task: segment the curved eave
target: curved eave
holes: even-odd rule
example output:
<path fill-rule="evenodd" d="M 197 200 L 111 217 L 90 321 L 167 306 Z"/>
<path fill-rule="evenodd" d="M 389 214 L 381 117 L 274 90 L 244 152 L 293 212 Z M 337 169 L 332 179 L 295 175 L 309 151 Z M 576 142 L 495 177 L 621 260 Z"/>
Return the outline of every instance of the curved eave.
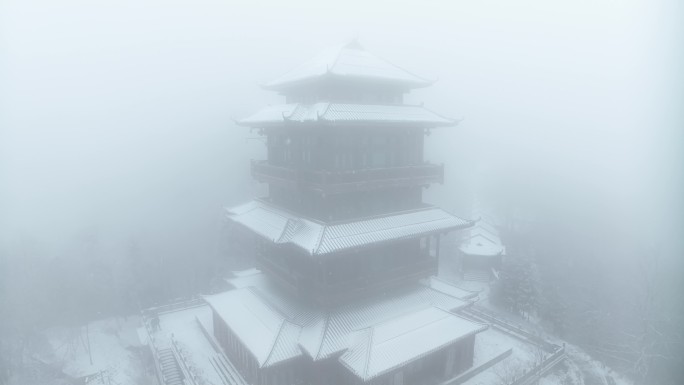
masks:
<path fill-rule="evenodd" d="M 383 215 L 338 222 L 323 222 L 300 216 L 264 202 L 255 200 L 231 209 L 226 209 L 226 218 L 244 226 L 269 241 L 280 244 L 290 244 L 302 250 L 309 255 L 328 255 L 347 250 L 359 249 L 369 246 L 389 243 L 402 239 L 414 239 L 430 234 L 446 233 L 472 226 L 473 222 L 455 216 L 435 207 L 429 207 Z"/>
<path fill-rule="evenodd" d="M 434 84 L 437 80 L 423 79 L 415 81 L 369 76 L 354 76 L 331 73 L 328 73 L 319 75 L 279 82 L 270 82 L 259 85 L 262 89 L 282 93 L 298 89 L 317 85 L 329 81 L 341 81 L 359 84 L 376 85 L 381 85 L 400 89 L 407 92 L 413 89 L 425 88 Z"/>
<path fill-rule="evenodd" d="M 380 126 L 398 126 L 422 128 L 429 129 L 429 128 L 452 127 L 458 124 L 461 120 L 451 120 L 444 122 L 418 122 L 375 120 L 341 120 L 337 121 L 331 120 L 305 121 L 306 122 L 285 120 L 278 122 L 250 122 L 236 121 L 237 125 L 244 127 L 255 128 L 283 128 L 302 127 L 325 126 L 363 126 L 367 125 Z"/>
<path fill-rule="evenodd" d="M 347 251 L 393 243 L 399 240 L 417 239 L 430 234 L 445 234 L 454 231 L 462 230 L 471 227 L 473 224 L 469 222 L 465 224 L 447 227 L 442 228 L 438 230 L 427 231 L 413 234 L 401 237 L 391 238 L 393 239 L 381 240 L 368 242 L 362 245 L 345 247 L 328 251 L 323 251 L 317 250 L 310 255 L 320 256 L 324 256 Z"/>

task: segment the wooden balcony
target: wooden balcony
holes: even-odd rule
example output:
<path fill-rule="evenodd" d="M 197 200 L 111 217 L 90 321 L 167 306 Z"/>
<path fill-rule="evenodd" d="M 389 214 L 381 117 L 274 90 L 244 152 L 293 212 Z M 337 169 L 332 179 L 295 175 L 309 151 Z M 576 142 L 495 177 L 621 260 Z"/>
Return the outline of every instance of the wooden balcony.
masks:
<path fill-rule="evenodd" d="M 375 273 L 371 273 L 336 283 L 328 283 L 326 286 L 330 291 L 335 292 L 339 290 L 353 290 L 356 288 L 366 288 L 376 286 L 383 286 L 389 283 L 406 280 L 411 281 L 429 276 L 437 273 L 437 258 L 419 258 L 412 263 L 389 269 L 382 270 Z"/>
<path fill-rule="evenodd" d="M 427 164 L 408 166 L 334 171 L 328 170 L 303 170 L 269 164 L 267 161 L 256 161 L 252 160 L 251 170 L 253 177 L 260 182 L 279 183 L 292 187 L 304 187 L 327 195 L 358 191 L 363 191 L 381 188 L 417 186 L 443 182 L 444 165 Z"/>
<path fill-rule="evenodd" d="M 256 266 L 273 278 L 284 288 L 296 295 L 300 295 L 314 300 L 322 304 L 330 304 L 361 297 L 422 279 L 438 273 L 438 263 L 436 258 L 419 258 L 413 263 L 373 273 L 368 273 L 331 283 L 325 282 L 318 282 L 312 277 L 304 276 L 295 271 L 290 271 L 286 268 L 278 265 L 267 259 L 261 258 L 256 261 Z"/>

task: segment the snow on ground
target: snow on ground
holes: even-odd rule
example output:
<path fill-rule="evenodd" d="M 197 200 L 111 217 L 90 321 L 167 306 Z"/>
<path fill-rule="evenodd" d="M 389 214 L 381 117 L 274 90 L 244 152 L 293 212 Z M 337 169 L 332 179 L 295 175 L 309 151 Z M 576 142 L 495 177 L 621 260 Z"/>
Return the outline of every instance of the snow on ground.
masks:
<path fill-rule="evenodd" d="M 145 371 L 143 354 L 136 330 L 140 322 L 138 317 L 129 317 L 125 318 L 112 318 L 95 321 L 77 328 L 50 328 L 43 333 L 49 344 L 50 350 L 42 353 L 40 357 L 42 361 L 60 369 L 67 375 L 74 378 L 79 378 L 87 376 L 100 375 L 103 382 L 114 385 L 127 385 L 148 384 L 149 380 Z"/>
<path fill-rule="evenodd" d="M 461 279 L 453 258 L 443 257 L 440 261 L 439 277 L 463 289 L 478 292 L 478 301 L 476 306 L 485 308 L 499 318 L 541 336 L 550 342 L 560 345 L 565 344 L 567 357 L 563 364 L 559 365 L 552 371 L 540 380 L 540 385 L 632 385 L 633 382 L 591 357 L 580 348 L 545 333 L 538 323 L 503 311 L 489 302 L 490 285 L 486 283 L 473 281 L 465 281 Z M 483 385 L 504 384 L 512 380 L 512 375 L 522 367 L 528 369 L 535 360 L 538 353 L 533 345 L 508 335 L 491 327 L 490 329 L 478 335 L 475 348 L 475 366 L 484 356 L 496 356 L 494 352 L 507 346 L 513 347 L 512 355 L 484 372 L 463 383 L 469 385 Z"/>
<path fill-rule="evenodd" d="M 538 359 L 539 349 L 534 345 L 507 334 L 491 326 L 488 330 L 480 333 L 476 336 L 475 347 L 474 366 L 480 365 L 488 361 L 507 350 L 512 349 L 511 355 L 487 370 L 475 376 L 464 383 L 466 385 L 490 385 L 503 383 L 507 380 L 512 380 L 514 375 L 519 375 L 524 370 L 528 370 L 534 366 Z"/>
<path fill-rule="evenodd" d="M 601 362 L 594 359 L 577 346 L 568 344 L 566 347 L 567 356 L 566 363 L 567 363 L 566 370 L 560 373 L 559 376 L 565 375 L 567 379 L 564 379 L 566 385 L 631 385 L 634 383 L 611 369 Z"/>

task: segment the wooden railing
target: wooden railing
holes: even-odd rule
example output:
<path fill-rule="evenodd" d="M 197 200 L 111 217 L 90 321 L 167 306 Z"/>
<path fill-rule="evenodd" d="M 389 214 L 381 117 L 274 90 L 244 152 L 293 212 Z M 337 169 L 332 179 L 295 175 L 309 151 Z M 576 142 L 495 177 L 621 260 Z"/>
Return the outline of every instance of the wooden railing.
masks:
<path fill-rule="evenodd" d="M 565 359 L 565 347 L 561 347 L 560 349 L 545 359 L 538 365 L 528 371 L 523 373 L 520 377 L 514 379 L 508 385 L 527 385 L 532 383 L 532 380 L 536 379 L 542 376 L 553 368 L 557 364 L 561 362 Z"/>
<path fill-rule="evenodd" d="M 179 363 L 182 370 L 186 379 L 189 379 L 190 385 L 201 385 L 201 380 L 197 374 L 196 371 L 185 355 L 182 351 L 172 334 L 171 336 L 171 344 L 172 350 L 176 359 Z"/>
<path fill-rule="evenodd" d="M 141 319 L 147 334 L 148 340 L 148 346 L 152 354 L 152 358 L 154 363 L 155 375 L 159 384 L 164 384 L 164 377 L 160 363 L 160 359 L 159 354 L 157 347 L 155 343 L 155 337 L 150 324 L 149 320 L 148 320 L 144 311 L 141 311 Z"/>
<path fill-rule="evenodd" d="M 181 298 L 177 299 L 172 302 L 154 307 L 149 308 L 141 310 L 142 317 L 149 317 L 167 312 L 196 307 L 205 305 L 206 303 L 203 299 L 197 296 L 187 298 Z"/>
<path fill-rule="evenodd" d="M 490 360 L 476 367 L 469 369 L 464 372 L 457 375 L 457 376 L 442 383 L 439 385 L 458 385 L 463 383 L 493 366 L 508 357 L 512 354 L 512 348 L 509 349 L 500 354 L 496 356 Z"/>
<path fill-rule="evenodd" d="M 517 337 L 525 339 L 532 343 L 540 346 L 545 351 L 551 353 L 558 351 L 561 347 L 558 345 L 550 343 L 539 336 L 529 332 L 516 325 L 502 319 L 478 307 L 471 307 L 464 311 L 500 328 L 505 332 L 518 334 Z"/>
<path fill-rule="evenodd" d="M 420 259 L 413 263 L 396 267 L 391 269 L 382 270 L 374 275 L 357 276 L 352 280 L 344 280 L 338 283 L 326 284 L 325 289 L 334 293 L 343 290 L 353 290 L 356 288 L 373 286 L 374 282 L 381 286 L 388 282 L 396 280 L 403 280 L 407 278 L 411 279 L 413 277 L 429 275 L 437 270 L 437 262 L 436 258 L 425 258 Z"/>
<path fill-rule="evenodd" d="M 399 283 L 414 281 L 437 273 L 437 259 L 432 257 L 422 258 L 411 264 L 384 270 L 372 275 L 355 276 L 333 283 L 321 283 L 313 282 L 312 278 L 304 277 L 298 278 L 296 274 L 291 274 L 286 268 L 266 259 L 258 259 L 258 267 L 294 291 L 307 295 L 320 301 L 355 297 L 367 292 L 392 286 Z"/>
<path fill-rule="evenodd" d="M 507 385 L 528 385 L 535 379 L 539 378 L 565 359 L 565 347 L 550 343 L 539 336 L 529 332 L 482 309 L 471 306 L 463 311 L 463 315 L 488 322 L 497 329 L 515 337 L 522 339 L 539 347 L 542 351 L 550 354 L 528 371 L 526 371 L 511 380 Z"/>
<path fill-rule="evenodd" d="M 406 166 L 345 170 L 303 170 L 269 164 L 268 161 L 259 161 L 253 160 L 251 167 L 252 175 L 258 180 L 266 182 L 278 181 L 286 184 L 305 185 L 317 190 L 327 193 L 338 193 L 383 186 L 388 184 L 399 185 L 409 185 L 433 183 L 443 183 L 444 165 L 427 164 Z"/>

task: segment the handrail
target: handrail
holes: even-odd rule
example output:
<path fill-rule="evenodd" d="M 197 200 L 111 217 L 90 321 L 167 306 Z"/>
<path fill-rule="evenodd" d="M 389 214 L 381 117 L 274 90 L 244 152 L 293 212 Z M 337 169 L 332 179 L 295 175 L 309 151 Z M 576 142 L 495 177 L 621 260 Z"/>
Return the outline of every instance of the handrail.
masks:
<path fill-rule="evenodd" d="M 538 365 L 529 371 L 524 373 L 521 377 L 513 380 L 509 385 L 522 385 L 527 384 L 530 380 L 536 376 L 541 376 L 556 365 L 557 363 L 561 362 L 564 357 L 565 353 L 565 347 L 561 347 L 560 349 L 544 360 Z"/>
<path fill-rule="evenodd" d="M 560 346 L 549 342 L 536 335 L 526 331 L 519 327 L 502 320 L 489 314 L 481 309 L 477 309 L 471 306 L 464 311 L 491 323 L 498 328 L 511 334 L 515 333 L 535 344 L 545 351 L 552 354 L 530 370 L 523 373 L 521 377 L 515 378 L 507 385 L 526 385 L 529 380 L 536 376 L 540 376 L 552 368 L 564 359 L 565 353 L 565 346 Z"/>
<path fill-rule="evenodd" d="M 173 353 L 177 360 L 181 365 L 181 369 L 184 373 L 186 378 L 188 378 L 193 385 L 200 385 L 200 380 L 195 371 L 193 367 L 189 364 L 187 359 L 178 346 L 178 344 L 172 334 L 171 339 L 171 345 Z"/>
<path fill-rule="evenodd" d="M 468 380 L 477 375 L 498 363 L 512 354 L 512 348 L 509 349 L 498 355 L 486 362 L 481 365 L 474 368 L 469 369 L 446 381 L 439 385 L 457 385 L 462 383 Z"/>
<path fill-rule="evenodd" d="M 144 317 L 148 314 L 159 314 L 173 311 L 181 309 L 190 308 L 201 306 L 205 304 L 202 298 L 196 297 L 191 297 L 187 299 L 179 299 L 178 301 L 172 302 L 142 310 L 141 313 Z"/>
<path fill-rule="evenodd" d="M 159 353 L 155 344 L 155 339 L 154 335 L 150 329 L 150 326 L 145 316 L 144 311 L 141 311 L 141 318 L 148 337 L 149 342 L 150 350 L 153 356 L 153 361 L 155 365 L 155 374 L 159 383 L 161 384 L 165 384 L 165 378 L 161 369 Z"/>
<path fill-rule="evenodd" d="M 355 169 L 349 170 L 303 170 L 290 167 L 274 165 L 262 160 L 252 160 L 252 173 L 293 182 L 300 182 L 311 183 L 315 185 L 324 184 L 344 184 L 397 179 L 432 178 L 438 178 L 442 179 L 444 168 L 443 164 L 436 164 L 428 163 L 417 165 L 413 165 L 386 167 Z"/>
<path fill-rule="evenodd" d="M 542 346 L 547 352 L 556 352 L 560 347 L 547 341 L 540 337 L 506 321 L 498 318 L 491 314 L 475 307 L 470 307 L 468 311 L 479 317 L 484 319 L 489 322 L 501 325 L 505 328 L 513 331 L 528 339 L 532 342 Z"/>

